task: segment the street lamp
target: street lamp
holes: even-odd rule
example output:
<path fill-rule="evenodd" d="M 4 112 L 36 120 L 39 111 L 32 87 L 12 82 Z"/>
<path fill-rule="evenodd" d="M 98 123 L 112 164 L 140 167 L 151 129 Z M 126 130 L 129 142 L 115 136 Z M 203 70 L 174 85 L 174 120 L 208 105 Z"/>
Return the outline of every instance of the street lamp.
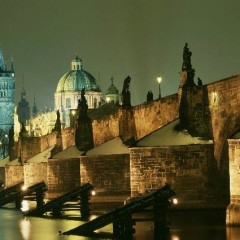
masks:
<path fill-rule="evenodd" d="M 161 84 L 162 79 L 159 75 L 159 77 L 157 77 L 157 81 L 159 85 L 159 99 L 161 99 L 161 88 L 160 84 Z"/>

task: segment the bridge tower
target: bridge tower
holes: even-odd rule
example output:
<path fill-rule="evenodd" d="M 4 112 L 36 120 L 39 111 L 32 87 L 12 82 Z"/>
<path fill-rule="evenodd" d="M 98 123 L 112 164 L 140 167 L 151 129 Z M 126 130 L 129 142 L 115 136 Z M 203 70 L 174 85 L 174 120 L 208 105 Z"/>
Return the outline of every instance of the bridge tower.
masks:
<path fill-rule="evenodd" d="M 11 129 L 14 124 L 14 101 L 15 79 L 15 74 L 13 66 L 13 61 L 12 61 L 10 70 L 7 70 L 4 59 L 2 50 L 0 48 L 0 117 L 1 115 L 0 122 L 0 128 L 1 132 L 4 132 L 4 137 L 1 142 L 0 151 L 0 160 L 8 155 L 8 144 L 9 140 L 7 139 L 9 134 L 9 130 Z"/>

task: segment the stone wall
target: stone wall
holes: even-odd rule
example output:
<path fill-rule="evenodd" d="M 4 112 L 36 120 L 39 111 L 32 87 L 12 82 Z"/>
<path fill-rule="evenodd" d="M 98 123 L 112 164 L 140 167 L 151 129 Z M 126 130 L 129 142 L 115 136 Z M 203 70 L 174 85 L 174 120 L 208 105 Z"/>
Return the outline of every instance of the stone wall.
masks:
<path fill-rule="evenodd" d="M 65 129 L 64 129 L 61 131 L 62 135 L 62 144 L 63 150 L 64 150 L 74 145 L 75 145 L 75 132 L 73 128 L 67 128 Z"/>
<path fill-rule="evenodd" d="M 23 166 L 5 166 L 5 186 L 8 187 L 16 184 L 20 182 L 24 181 L 24 179 Z"/>
<path fill-rule="evenodd" d="M 196 87 L 188 88 L 182 92 L 182 98 L 184 98 L 185 105 L 183 109 L 184 113 L 178 113 L 186 118 L 187 127 L 195 136 L 209 137 L 213 139 L 215 144 L 214 147 L 214 155 L 218 162 L 219 167 L 226 157 L 224 149 L 227 138 L 231 137 L 236 131 L 240 129 L 240 113 L 239 109 L 240 91 L 240 77 L 239 75 L 233 76 L 214 83 L 209 84 L 201 87 Z M 223 163 L 226 168 L 227 163 Z"/>
<path fill-rule="evenodd" d="M 210 138 L 214 140 L 214 156 L 217 161 L 219 170 L 219 185 L 221 185 L 223 189 L 222 193 L 225 197 L 229 197 L 229 162 L 227 140 L 229 138 L 236 132 L 240 130 L 240 111 L 239 107 L 240 93 L 240 75 L 236 75 L 201 87 L 194 87 L 183 89 L 179 115 L 192 135 Z"/>
<path fill-rule="evenodd" d="M 104 118 L 92 121 L 93 130 L 94 146 L 97 146 L 106 142 L 118 136 L 122 137 L 123 141 L 127 141 L 133 139 L 137 140 L 143 137 L 161 127 L 178 118 L 178 107 L 179 109 L 178 94 L 173 95 L 157 100 L 138 105 L 134 107 L 124 108 L 120 108 L 119 111 L 114 114 Z"/>
<path fill-rule="evenodd" d="M 43 162 L 39 163 L 25 163 L 23 167 L 24 171 L 24 183 L 26 186 L 30 186 L 37 183 L 44 181 L 47 185 L 47 164 L 46 162 Z"/>
<path fill-rule="evenodd" d="M 129 158 L 129 154 L 112 154 L 114 155 L 90 156 L 81 156 L 80 159 L 81 184 L 89 183 L 93 184 L 94 188 L 98 195 L 106 195 L 104 196 L 110 195 L 110 196 L 122 194 L 130 194 L 130 181 Z"/>
<path fill-rule="evenodd" d="M 224 145 L 226 145 L 226 140 L 232 136 L 236 131 L 240 129 L 240 113 L 239 109 L 240 91 L 240 75 L 234 76 L 212 84 L 207 85 L 208 91 L 208 97 L 210 104 L 211 120 L 212 120 L 211 124 L 213 129 L 213 135 L 215 143 L 215 148 L 214 152 L 216 157 L 219 161 L 222 159 L 223 149 L 224 151 Z"/>
<path fill-rule="evenodd" d="M 230 185 L 230 204 L 227 209 L 226 221 L 227 225 L 240 225 L 240 139 L 230 139 L 228 140 L 229 150 L 229 165 Z"/>
<path fill-rule="evenodd" d="M 133 108 L 133 113 L 135 124 L 136 134 L 136 138 L 137 140 L 145 136 L 163 126 L 171 122 L 177 118 L 178 118 L 179 114 L 178 110 L 179 110 L 178 96 L 179 95 L 176 94 L 162 98 L 159 100 L 157 100 L 138 105 L 134 107 Z"/>
<path fill-rule="evenodd" d="M 217 165 L 213 155 L 213 145 L 192 145 L 172 146 L 156 147 L 134 148 L 130 149 L 131 195 L 135 196 L 139 193 L 141 194 L 149 190 L 153 190 L 161 187 L 165 185 L 165 183 L 169 183 L 175 191 L 180 203 L 188 203 L 200 201 L 206 201 L 212 198 L 216 198 L 217 196 L 215 191 L 217 183 Z"/>
<path fill-rule="evenodd" d="M 48 187 L 47 198 L 55 198 L 65 193 L 74 189 L 79 186 L 80 186 L 80 163 L 79 159 L 49 159 L 47 163 L 47 183 Z"/>
<path fill-rule="evenodd" d="M 108 116 L 101 119 L 93 120 L 92 122 L 93 136 L 94 146 L 97 146 L 102 144 L 118 136 L 119 136 L 119 119 L 120 111 L 117 111 L 115 114 L 111 115 Z"/>
<path fill-rule="evenodd" d="M 182 89 L 179 111 L 180 124 L 181 128 L 188 129 L 188 132 L 193 136 L 202 137 L 206 139 L 213 139 L 212 129 L 211 124 L 211 116 L 209 107 L 209 103 L 207 86 L 183 86 Z"/>
<path fill-rule="evenodd" d="M 23 162 L 47 149 L 56 144 L 56 133 L 54 132 L 47 135 L 40 137 L 23 137 L 19 138 L 19 153 Z"/>
<path fill-rule="evenodd" d="M 5 185 L 5 167 L 0 167 L 0 182 L 3 182 Z"/>

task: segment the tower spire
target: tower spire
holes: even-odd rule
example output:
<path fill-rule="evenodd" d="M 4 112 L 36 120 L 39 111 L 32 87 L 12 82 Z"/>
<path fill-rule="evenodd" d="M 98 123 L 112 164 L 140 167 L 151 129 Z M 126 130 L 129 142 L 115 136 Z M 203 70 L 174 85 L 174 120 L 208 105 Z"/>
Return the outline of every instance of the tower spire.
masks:
<path fill-rule="evenodd" d="M 34 92 L 34 104 L 32 110 L 32 116 L 35 117 L 37 115 L 38 111 L 38 110 L 35 99 L 35 90 Z"/>
<path fill-rule="evenodd" d="M 2 70 L 2 72 L 6 70 L 5 61 L 4 62 L 3 52 L 1 48 L 0 49 L 0 73 Z"/>
<path fill-rule="evenodd" d="M 14 68 L 14 61 L 12 56 L 11 58 L 11 73 L 15 73 Z"/>
<path fill-rule="evenodd" d="M 24 86 L 24 75 L 22 75 L 22 88 L 21 95 L 21 99 L 25 99 L 26 97 L 26 92 Z"/>

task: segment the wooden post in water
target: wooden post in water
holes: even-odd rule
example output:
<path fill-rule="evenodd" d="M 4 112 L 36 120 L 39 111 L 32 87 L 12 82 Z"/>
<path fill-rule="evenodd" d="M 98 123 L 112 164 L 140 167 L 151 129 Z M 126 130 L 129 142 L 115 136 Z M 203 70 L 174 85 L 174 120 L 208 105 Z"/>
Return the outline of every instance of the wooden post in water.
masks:
<path fill-rule="evenodd" d="M 167 235 L 168 235 L 170 230 L 168 224 L 168 218 L 167 213 L 169 204 L 168 199 L 164 199 L 164 200 L 157 199 L 153 206 L 154 227 L 154 239 L 156 240 L 160 239 L 162 240 L 167 239 Z"/>
<path fill-rule="evenodd" d="M 133 228 L 133 224 L 132 215 L 127 215 L 127 216 L 118 220 L 113 222 L 113 233 L 114 239 L 116 239 L 123 240 L 121 239 L 128 240 L 133 240 L 133 233 L 135 233 L 135 229 Z"/>
<path fill-rule="evenodd" d="M 38 189 L 36 192 L 36 197 L 37 207 L 40 207 L 44 205 L 44 191 L 41 187 L 41 189 Z"/>
<path fill-rule="evenodd" d="M 61 213 L 62 209 L 62 204 L 58 205 L 53 208 L 52 207 L 52 211 L 53 217 L 58 217 L 62 215 L 62 211 Z"/>
<path fill-rule="evenodd" d="M 83 219 L 87 219 L 90 215 L 90 206 L 89 208 L 90 202 L 89 204 L 90 196 L 90 191 L 88 191 L 83 194 L 79 195 L 80 205 L 80 210 L 81 218 Z"/>
<path fill-rule="evenodd" d="M 20 209 L 22 205 L 21 206 L 22 198 L 23 197 L 19 196 L 17 198 L 16 196 L 15 203 L 15 207 L 18 209 Z"/>

